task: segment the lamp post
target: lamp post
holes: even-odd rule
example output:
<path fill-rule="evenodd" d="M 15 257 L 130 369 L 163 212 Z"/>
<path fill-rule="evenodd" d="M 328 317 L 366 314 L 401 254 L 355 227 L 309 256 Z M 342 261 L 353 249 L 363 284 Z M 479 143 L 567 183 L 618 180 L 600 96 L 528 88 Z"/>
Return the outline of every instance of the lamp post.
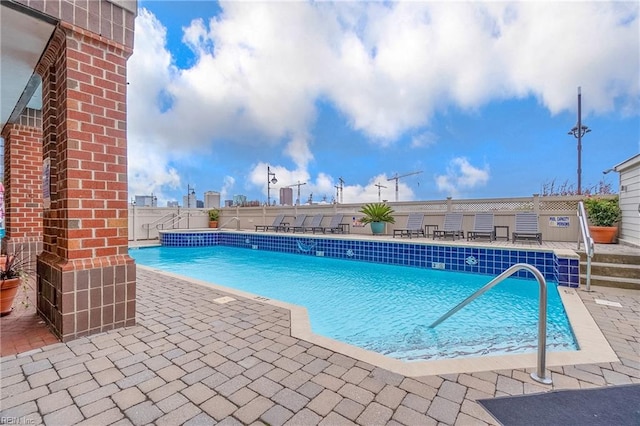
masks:
<path fill-rule="evenodd" d="M 275 176 L 275 173 L 270 171 L 270 167 L 268 165 L 267 168 L 267 180 L 268 200 L 267 205 L 270 206 L 270 185 L 273 184 L 275 185 L 277 182 L 277 180 Z"/>
<path fill-rule="evenodd" d="M 582 138 L 586 133 L 592 131 L 587 126 L 582 124 L 581 117 L 581 89 L 582 88 L 578 87 L 578 118 L 577 125 L 572 128 L 567 134 L 572 135 L 578 140 L 577 145 L 577 159 L 578 163 L 577 174 L 577 194 L 581 196 L 581 173 L 582 175 L 581 164 Z"/>
<path fill-rule="evenodd" d="M 192 207 L 190 205 L 191 196 L 195 196 L 195 188 L 190 186 L 188 183 L 187 200 L 187 208 L 188 208 Z"/>

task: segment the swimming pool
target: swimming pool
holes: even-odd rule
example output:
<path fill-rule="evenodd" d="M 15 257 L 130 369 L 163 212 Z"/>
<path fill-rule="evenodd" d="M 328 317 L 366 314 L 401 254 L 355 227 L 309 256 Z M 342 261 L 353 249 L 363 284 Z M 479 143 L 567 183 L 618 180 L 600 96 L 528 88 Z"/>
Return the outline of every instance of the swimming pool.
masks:
<path fill-rule="evenodd" d="M 313 332 L 401 360 L 433 360 L 495 354 L 535 352 L 537 343 L 538 284 L 535 280 L 509 279 L 496 287 L 435 329 L 427 326 L 453 306 L 490 280 L 490 276 L 412 267 L 360 262 L 215 245 L 207 247 L 156 247 L 130 251 L 131 256 L 140 264 L 307 307 Z M 576 344 L 555 285 L 549 284 L 547 347 L 553 351 L 576 350 Z"/>

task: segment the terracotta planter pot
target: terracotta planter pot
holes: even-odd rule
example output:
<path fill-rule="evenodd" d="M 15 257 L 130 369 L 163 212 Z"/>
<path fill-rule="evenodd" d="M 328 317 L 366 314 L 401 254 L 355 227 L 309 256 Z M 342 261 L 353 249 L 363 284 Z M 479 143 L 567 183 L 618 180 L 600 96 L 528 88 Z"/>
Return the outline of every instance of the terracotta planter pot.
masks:
<path fill-rule="evenodd" d="M 14 302 L 16 296 L 21 283 L 21 279 L 19 278 L 7 279 L 9 280 L 0 281 L 0 316 L 4 316 L 10 314 L 12 311 L 12 306 Z"/>
<path fill-rule="evenodd" d="M 209 228 L 218 228 L 218 221 L 209 221 Z"/>
<path fill-rule="evenodd" d="M 589 226 L 589 230 L 592 237 L 595 243 L 606 244 L 610 244 L 614 243 L 618 228 L 614 226 L 614 227 L 593 226 Z"/>

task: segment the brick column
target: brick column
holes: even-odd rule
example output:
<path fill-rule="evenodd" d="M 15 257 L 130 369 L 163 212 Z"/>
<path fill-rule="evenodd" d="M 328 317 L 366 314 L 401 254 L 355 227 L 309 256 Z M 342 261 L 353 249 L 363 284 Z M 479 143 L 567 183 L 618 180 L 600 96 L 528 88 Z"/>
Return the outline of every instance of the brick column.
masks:
<path fill-rule="evenodd" d="M 50 192 L 50 199 L 44 199 L 44 250 L 38 259 L 38 308 L 64 341 L 114 328 L 135 324 L 135 264 L 128 254 L 128 236 L 126 116 L 126 62 L 132 51 L 120 44 L 62 21 L 36 70 L 43 78 L 43 156 L 50 161 L 50 179 L 45 192 Z"/>
<path fill-rule="evenodd" d="M 32 252 L 34 256 L 41 251 L 42 233 L 42 189 L 41 180 L 42 156 L 42 134 L 40 112 L 27 109 L 18 122 L 6 124 L 2 131 L 2 136 L 5 142 L 4 151 L 5 188 L 6 236 L 3 242 L 7 252 L 11 253 L 21 249 L 24 256 Z"/>

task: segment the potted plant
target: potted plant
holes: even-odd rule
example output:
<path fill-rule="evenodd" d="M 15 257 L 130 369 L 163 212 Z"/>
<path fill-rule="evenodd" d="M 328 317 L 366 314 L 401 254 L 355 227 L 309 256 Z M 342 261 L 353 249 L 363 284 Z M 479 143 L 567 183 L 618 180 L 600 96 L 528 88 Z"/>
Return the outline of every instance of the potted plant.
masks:
<path fill-rule="evenodd" d="M 208 211 L 209 221 L 209 228 L 216 228 L 218 227 L 219 213 L 220 213 L 218 209 L 211 209 Z"/>
<path fill-rule="evenodd" d="M 618 196 L 612 198 L 590 197 L 584 200 L 585 207 L 590 224 L 589 230 L 594 242 L 599 243 L 609 244 L 614 242 L 617 232 L 617 223 L 621 216 L 621 210 L 618 201 Z"/>
<path fill-rule="evenodd" d="M 392 215 L 394 212 L 391 207 L 384 203 L 370 203 L 365 205 L 358 211 L 364 215 L 360 220 L 361 223 L 367 224 L 367 223 L 371 224 L 372 234 L 382 234 L 384 231 L 384 223 L 395 223 L 395 219 Z"/>
<path fill-rule="evenodd" d="M 22 252 L 17 254 L 1 255 L 0 258 L 0 316 L 4 316 L 11 313 L 13 304 L 19 289 L 22 288 L 26 295 L 25 303 L 28 307 L 28 289 L 26 281 L 30 273 L 29 264 L 29 260 L 22 256 Z"/>

